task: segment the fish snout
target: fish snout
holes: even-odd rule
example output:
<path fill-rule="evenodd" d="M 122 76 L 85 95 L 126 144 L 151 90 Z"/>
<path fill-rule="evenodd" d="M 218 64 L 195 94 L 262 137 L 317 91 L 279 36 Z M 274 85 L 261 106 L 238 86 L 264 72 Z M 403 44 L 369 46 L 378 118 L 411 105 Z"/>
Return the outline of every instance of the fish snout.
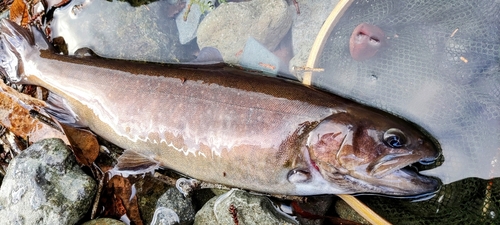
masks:
<path fill-rule="evenodd" d="M 417 146 L 414 147 L 416 153 L 420 155 L 418 162 L 422 165 L 426 166 L 431 165 L 436 163 L 437 159 L 441 156 L 441 152 L 438 144 L 436 144 L 432 141 L 428 139 L 425 139 L 419 138 L 417 142 Z"/>

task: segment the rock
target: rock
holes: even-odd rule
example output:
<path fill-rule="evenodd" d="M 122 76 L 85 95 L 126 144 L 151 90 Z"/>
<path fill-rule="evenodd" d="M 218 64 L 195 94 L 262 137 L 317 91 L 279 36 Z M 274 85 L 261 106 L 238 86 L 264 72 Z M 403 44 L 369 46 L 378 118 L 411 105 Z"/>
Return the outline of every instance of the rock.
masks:
<path fill-rule="evenodd" d="M 224 194 L 228 192 L 230 190 L 222 189 L 213 188 L 211 189 L 212 193 L 213 193 L 217 196 L 223 195 Z M 212 196 L 211 200 L 213 198 Z"/>
<path fill-rule="evenodd" d="M 287 33 L 293 21 L 293 17 L 295 13 L 295 8 L 283 0 L 254 0 L 236 3 L 230 2 L 226 4 L 222 4 L 205 17 L 198 27 L 197 38 L 197 42 L 200 48 L 207 47 L 216 47 L 221 53 L 225 62 L 232 63 L 237 63 L 242 52 L 249 37 L 252 37 L 267 48 L 269 51 L 273 51 Z"/>
<path fill-rule="evenodd" d="M 291 72 L 293 66 L 301 67 L 306 65 L 312 46 L 324 22 L 340 0 L 330 0 L 326 1 L 322 0 L 310 0 L 304 3 L 300 2 L 299 3 L 301 14 L 297 16 L 292 26 L 293 51 L 295 55 L 290 62 L 289 67 Z"/>
<path fill-rule="evenodd" d="M 174 187 L 167 190 L 158 200 L 156 205 L 156 209 L 151 223 L 152 225 L 161 224 L 179 224 L 183 225 L 192 224 L 194 220 L 195 216 L 195 210 L 192 203 L 190 198 L 184 198 L 182 194 Z"/>
<path fill-rule="evenodd" d="M 93 219 L 95 220 L 88 221 L 82 224 L 83 225 L 125 225 L 127 224 L 119 220 L 108 218 L 99 218 L 97 219 Z"/>
<path fill-rule="evenodd" d="M 139 179 L 134 185 L 136 188 L 140 213 L 145 225 L 146 224 L 151 224 L 152 219 L 154 214 L 158 199 L 165 193 L 165 190 L 167 190 L 171 187 L 155 178 L 153 178 L 150 174 L 146 174 L 143 179 Z"/>
<path fill-rule="evenodd" d="M 93 50 L 97 54 L 102 57 L 155 62 L 187 62 L 194 59 L 194 52 L 198 49 L 190 45 L 180 45 L 177 27 L 174 20 L 168 17 L 169 9 L 175 6 L 166 1 L 154 2 L 146 6 L 132 7 L 127 2 L 121 2 L 73 0 L 69 4 L 54 11 L 54 18 L 51 22 L 50 28 L 52 32 L 52 38 L 63 37 L 70 55 L 80 48 L 87 47 Z"/>
<path fill-rule="evenodd" d="M 0 189 L 0 221 L 4 224 L 75 224 L 89 211 L 96 191 L 96 182 L 82 171 L 73 154 L 60 139 L 46 139 L 32 145 L 11 161 Z"/>
<path fill-rule="evenodd" d="M 205 204 L 201 210 L 196 215 L 194 223 L 195 225 L 208 224 L 237 224 L 236 221 L 240 224 L 297 224 L 299 223 L 290 217 L 277 211 L 271 202 L 267 197 L 254 195 L 250 194 L 245 191 L 233 189 L 225 194 L 213 198 Z"/>
<path fill-rule="evenodd" d="M 202 9 L 200 6 L 205 6 L 209 0 L 198 0 L 198 4 L 194 4 L 189 8 L 189 12 L 185 18 L 184 16 L 189 7 L 186 7 L 180 12 L 175 21 L 178 29 L 179 34 L 179 38 L 180 44 L 185 44 L 189 42 L 195 38 L 199 23 L 202 16 L 204 12 L 205 8 Z M 186 18 L 186 20 L 183 19 Z"/>
<path fill-rule="evenodd" d="M 279 58 L 275 55 L 253 38 L 249 37 L 244 49 L 243 53 L 239 61 L 239 65 L 243 66 L 243 67 L 251 69 L 265 72 L 267 74 L 273 74 L 273 75 L 277 74 L 279 70 L 280 62 Z"/>
<path fill-rule="evenodd" d="M 194 191 L 189 199 L 185 199 L 182 195 L 176 188 L 165 183 L 147 173 L 144 177 L 140 178 L 133 182 L 136 189 L 136 194 L 138 198 L 139 210 L 144 224 L 170 224 L 170 222 L 177 222 L 174 224 L 192 224 L 194 220 L 195 212 L 201 208 L 204 204 L 214 196 L 213 192 L 209 189 L 205 189 Z"/>
<path fill-rule="evenodd" d="M 150 224 L 155 225 L 175 225 L 180 224 L 180 219 L 176 212 L 169 208 L 163 207 L 157 207 L 155 211 L 152 223 Z"/>

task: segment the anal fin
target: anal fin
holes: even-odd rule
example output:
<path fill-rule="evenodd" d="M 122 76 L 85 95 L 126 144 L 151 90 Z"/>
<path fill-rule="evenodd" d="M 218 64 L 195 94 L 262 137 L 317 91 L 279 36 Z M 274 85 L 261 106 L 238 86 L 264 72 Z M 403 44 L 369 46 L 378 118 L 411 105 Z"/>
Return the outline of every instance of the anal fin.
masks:
<path fill-rule="evenodd" d="M 159 162 L 151 158 L 138 153 L 133 150 L 125 150 L 122 155 L 118 158 L 118 162 L 115 166 L 114 170 L 121 173 L 132 174 L 142 174 L 146 173 L 151 172 L 159 168 Z"/>

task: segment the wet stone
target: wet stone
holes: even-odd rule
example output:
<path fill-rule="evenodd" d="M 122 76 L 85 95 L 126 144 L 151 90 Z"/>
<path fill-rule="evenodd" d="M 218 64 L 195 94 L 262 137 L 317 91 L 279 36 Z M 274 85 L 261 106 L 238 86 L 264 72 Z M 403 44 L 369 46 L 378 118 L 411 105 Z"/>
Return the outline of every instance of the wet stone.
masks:
<path fill-rule="evenodd" d="M 257 41 L 255 39 L 250 37 L 248 39 L 241 57 L 239 63 L 243 67 L 256 70 L 260 70 L 268 74 L 277 74 L 280 69 L 279 67 L 280 63 L 279 58 L 263 46 Z M 261 66 L 262 62 L 266 62 L 268 67 Z"/>
<path fill-rule="evenodd" d="M 60 139 L 46 139 L 32 145 L 11 161 L 0 189 L 0 220 L 2 224 L 75 224 L 89 211 L 95 194 L 96 184 L 94 180 L 83 172 L 77 163 L 73 154 Z"/>
<path fill-rule="evenodd" d="M 292 26 L 293 50 L 295 55 L 290 62 L 290 71 L 292 71 L 291 67 L 296 66 L 300 67 L 306 65 L 309 55 L 317 35 L 320 30 L 323 23 L 340 0 L 329 0 L 325 2 L 324 0 L 310 0 L 304 3 L 300 2 L 299 3 L 301 14 L 296 17 Z"/>
<path fill-rule="evenodd" d="M 156 206 L 156 203 L 160 197 L 164 194 L 166 190 L 170 188 L 168 185 L 158 180 L 153 178 L 152 176 L 147 174 L 143 179 L 140 179 L 134 184 L 136 188 L 140 213 L 144 223 L 146 224 L 150 224 L 154 214 Z"/>
<path fill-rule="evenodd" d="M 72 0 L 69 4 L 54 11 L 54 18 L 51 23 L 52 37 L 63 37 L 67 45 L 70 56 L 79 48 L 87 47 L 91 49 L 98 55 L 104 57 L 131 60 L 158 62 L 170 62 L 189 61 L 193 59 L 193 46 L 180 44 L 177 27 L 174 20 L 169 17 L 169 9 L 174 6 L 167 1 L 159 1 L 140 7 L 132 7 L 126 2 Z"/>
<path fill-rule="evenodd" d="M 232 63 L 237 63 L 242 52 L 249 37 L 252 37 L 264 46 L 270 51 L 275 50 L 278 45 L 290 28 L 292 23 L 295 10 L 293 6 L 289 6 L 287 2 L 283 0 L 255 0 L 236 3 L 230 2 L 226 4 L 222 4 L 206 16 L 199 25 L 197 33 L 197 42 L 200 48 L 207 47 L 214 47 L 218 49 L 222 55 L 225 62 Z"/>
<path fill-rule="evenodd" d="M 213 198 L 206 203 L 201 210 L 197 212 L 194 223 L 195 225 L 208 224 L 298 224 L 298 222 L 276 210 L 269 199 L 267 197 L 263 196 L 252 195 L 245 191 L 233 189 L 225 194 Z"/>
<path fill-rule="evenodd" d="M 159 198 L 157 202 L 156 207 L 153 218 L 151 223 L 152 225 L 167 224 L 179 224 L 183 225 L 192 224 L 194 220 L 195 216 L 195 210 L 193 206 L 192 202 L 190 198 L 184 198 L 182 194 L 174 187 L 169 189 Z"/>
<path fill-rule="evenodd" d="M 191 8 L 185 7 L 179 14 L 175 20 L 178 30 L 179 34 L 179 38 L 180 44 L 186 44 L 195 38 L 199 23 L 202 16 L 205 12 L 200 8 L 200 5 L 207 5 L 209 0 L 199 0 L 199 4 L 192 4 Z M 187 17 L 184 16 L 189 9 Z"/>

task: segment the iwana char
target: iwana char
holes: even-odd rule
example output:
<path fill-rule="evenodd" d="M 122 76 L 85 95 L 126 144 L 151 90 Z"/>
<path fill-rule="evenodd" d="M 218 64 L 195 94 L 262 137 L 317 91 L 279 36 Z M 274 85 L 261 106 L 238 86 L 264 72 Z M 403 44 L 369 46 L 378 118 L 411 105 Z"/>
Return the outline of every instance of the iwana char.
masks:
<path fill-rule="evenodd" d="M 432 178 L 421 175 L 406 167 L 414 163 L 427 163 L 433 161 L 439 154 L 437 147 L 415 126 L 394 116 L 321 91 L 315 90 L 290 81 L 254 75 L 224 66 L 218 67 L 181 68 L 181 66 L 91 58 L 74 58 L 54 54 L 37 46 L 32 33 L 7 20 L 2 20 L 0 26 L 1 61 L 0 72 L 12 82 L 40 85 L 51 91 L 49 102 L 53 107 L 47 109 L 64 123 L 87 127 L 97 134 L 126 150 L 119 160 L 117 167 L 125 171 L 143 172 L 159 167 L 171 169 L 190 177 L 209 182 L 265 193 L 292 195 L 343 194 L 352 193 L 375 193 L 391 195 L 414 195 L 435 191 L 440 183 Z"/>

